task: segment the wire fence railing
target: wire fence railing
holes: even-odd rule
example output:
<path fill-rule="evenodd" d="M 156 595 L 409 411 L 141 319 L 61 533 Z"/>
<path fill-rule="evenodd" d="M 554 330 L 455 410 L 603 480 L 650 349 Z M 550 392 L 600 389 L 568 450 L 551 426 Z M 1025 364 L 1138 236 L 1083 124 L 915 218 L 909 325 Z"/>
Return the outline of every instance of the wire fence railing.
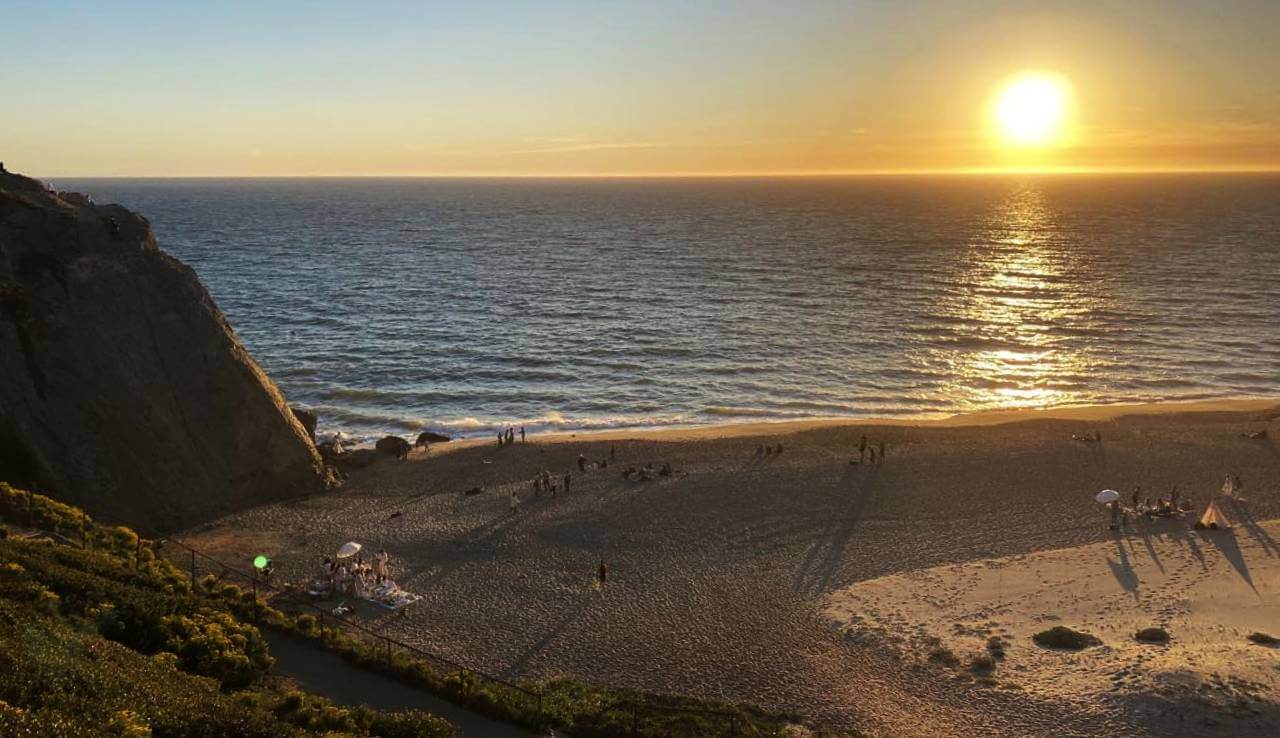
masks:
<path fill-rule="evenodd" d="M 177 557 L 172 550 L 163 552 L 171 562 L 187 571 L 193 582 L 212 573 L 219 581 L 242 582 L 250 587 L 254 620 L 259 620 L 259 596 L 269 594 L 273 607 L 314 615 L 320 631 L 321 643 L 327 630 L 333 629 L 360 640 L 371 647 L 372 652 L 390 664 L 397 652 L 423 662 L 439 675 L 456 679 L 464 692 L 471 686 L 482 685 L 545 715 L 544 691 L 519 684 L 403 641 L 319 605 L 294 589 L 277 585 L 257 572 L 232 565 L 179 540 L 169 539 L 154 543 L 157 554 L 170 545 L 182 551 Z M 608 715 L 629 717 L 628 735 L 654 734 L 644 729 L 647 723 L 661 722 L 660 734 L 666 738 L 725 736 L 731 738 L 764 738 L 784 735 L 785 721 L 779 721 L 766 732 L 760 729 L 763 718 L 746 719 L 737 713 L 709 708 L 664 705 L 642 700 L 627 700 L 602 707 L 594 722 L 603 723 Z"/>

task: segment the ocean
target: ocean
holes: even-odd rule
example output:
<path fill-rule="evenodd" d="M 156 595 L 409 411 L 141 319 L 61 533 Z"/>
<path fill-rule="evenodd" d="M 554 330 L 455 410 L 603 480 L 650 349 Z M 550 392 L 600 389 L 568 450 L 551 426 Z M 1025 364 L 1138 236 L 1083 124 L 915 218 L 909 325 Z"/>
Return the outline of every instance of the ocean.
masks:
<path fill-rule="evenodd" d="M 366 438 L 429 429 L 460 436 L 488 434 L 512 424 L 532 431 L 631 428 L 820 417 L 933 417 L 980 409 L 1280 395 L 1280 175 L 1173 174 L 642 180 L 404 179 L 53 179 L 50 184 L 128 206 L 152 220 L 160 246 L 194 268 L 247 346 L 291 402 L 317 411 L 322 427 Z"/>

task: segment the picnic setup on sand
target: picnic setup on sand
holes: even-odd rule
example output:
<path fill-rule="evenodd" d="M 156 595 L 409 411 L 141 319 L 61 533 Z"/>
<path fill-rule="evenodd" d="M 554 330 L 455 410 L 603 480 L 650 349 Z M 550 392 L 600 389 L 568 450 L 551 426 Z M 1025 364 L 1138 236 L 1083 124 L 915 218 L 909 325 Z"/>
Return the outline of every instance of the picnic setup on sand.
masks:
<path fill-rule="evenodd" d="M 1175 486 L 1168 499 L 1161 497 L 1153 503 L 1149 497 L 1140 500 L 1140 490 L 1135 487 L 1132 498 L 1132 506 L 1123 506 L 1121 493 L 1113 489 L 1104 489 L 1095 495 L 1095 501 L 1105 506 L 1110 514 L 1110 530 L 1119 530 L 1130 520 L 1152 520 L 1164 518 L 1184 519 L 1195 512 L 1195 508 L 1187 499 L 1181 499 Z M 1227 474 L 1218 496 L 1211 499 L 1192 527 L 1201 530 L 1216 530 L 1230 527 L 1219 507 L 1217 497 L 1233 500 L 1243 500 L 1239 493 L 1245 485 L 1237 475 Z"/>
<path fill-rule="evenodd" d="M 391 577 L 388 562 L 389 557 L 385 550 L 380 550 L 369 560 L 365 560 L 362 543 L 350 541 L 341 546 L 333 557 L 325 556 L 319 572 L 307 583 L 306 592 L 311 598 L 326 600 L 338 595 L 350 596 L 366 600 L 389 610 L 398 611 L 422 599 L 420 595 L 401 589 Z"/>

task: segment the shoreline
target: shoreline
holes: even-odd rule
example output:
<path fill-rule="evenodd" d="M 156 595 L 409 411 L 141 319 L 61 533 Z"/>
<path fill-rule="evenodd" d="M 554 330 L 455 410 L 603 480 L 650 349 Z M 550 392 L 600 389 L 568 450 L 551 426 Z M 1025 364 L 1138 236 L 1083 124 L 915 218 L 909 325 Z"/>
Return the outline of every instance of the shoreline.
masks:
<path fill-rule="evenodd" d="M 529 433 L 530 442 L 557 443 L 619 440 L 679 441 L 795 434 L 814 430 L 859 427 L 953 428 L 989 426 L 1043 420 L 1105 423 L 1127 415 L 1142 416 L 1190 413 L 1233 413 L 1275 410 L 1280 414 L 1280 397 L 1243 397 L 1208 400 L 1163 400 L 1150 402 L 1060 406 L 1045 408 L 1019 408 L 980 410 L 930 418 L 858 417 L 797 418 L 772 421 L 725 422 L 694 425 L 647 428 L 641 427 Z M 431 444 L 436 449 L 459 449 L 493 444 L 493 436 L 487 435 L 456 438 L 446 443 Z M 356 445 L 373 447 L 371 440 Z"/>

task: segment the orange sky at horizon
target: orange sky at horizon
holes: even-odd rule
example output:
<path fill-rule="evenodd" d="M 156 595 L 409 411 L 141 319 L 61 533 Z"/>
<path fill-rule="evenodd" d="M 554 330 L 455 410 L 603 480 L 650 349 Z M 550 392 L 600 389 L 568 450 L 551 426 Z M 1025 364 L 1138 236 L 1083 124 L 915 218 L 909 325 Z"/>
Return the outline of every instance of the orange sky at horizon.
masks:
<path fill-rule="evenodd" d="M 160 3 L 126 2 L 117 12 L 59 11 L 36 6 L 5 11 L 16 43 L 0 73 L 0 158 L 10 169 L 40 176 L 600 176 L 841 174 L 910 172 L 1280 170 L 1280 25 L 1280 2 L 1010 2 L 963 0 L 911 3 L 802 1 L 782 6 L 760 2 L 655 3 L 637 8 L 561 0 L 536 7 L 502 1 L 472 10 L 420 2 L 365 11 L 322 4 L 172 8 Z M 1044 145 L 1018 147 L 994 134 L 988 110 L 1003 84 L 1025 70 L 1043 70 L 1069 80 L 1072 106 L 1061 135 Z"/>

